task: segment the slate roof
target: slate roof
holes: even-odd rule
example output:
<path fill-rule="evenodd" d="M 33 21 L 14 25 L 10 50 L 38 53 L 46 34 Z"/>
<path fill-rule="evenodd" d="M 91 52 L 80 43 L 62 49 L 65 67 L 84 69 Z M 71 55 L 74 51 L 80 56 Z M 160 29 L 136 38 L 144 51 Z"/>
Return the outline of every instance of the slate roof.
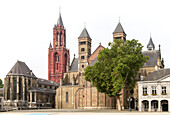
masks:
<path fill-rule="evenodd" d="M 159 79 L 164 77 L 168 75 L 170 75 L 170 69 L 161 69 L 156 71 L 155 71 L 151 73 L 146 77 L 142 80 L 145 81 L 154 81 L 159 80 Z"/>
<path fill-rule="evenodd" d="M 157 50 L 150 50 L 148 51 L 144 51 L 143 54 L 145 56 L 149 56 L 150 57 L 148 61 L 145 63 L 143 67 L 145 67 L 156 66 L 157 64 L 157 60 L 159 55 L 159 51 Z M 97 57 L 88 65 L 92 65 L 90 66 L 94 65 L 95 62 L 97 62 Z"/>
<path fill-rule="evenodd" d="M 147 45 L 148 50 L 152 50 L 153 49 L 154 51 L 155 47 L 155 46 L 153 42 L 151 36 L 149 42 Z"/>
<path fill-rule="evenodd" d="M 97 60 L 97 56 L 89 65 L 91 66 L 95 64 L 95 62 L 99 61 Z"/>
<path fill-rule="evenodd" d="M 113 33 L 118 33 L 122 32 L 125 33 L 125 32 L 120 22 L 119 22 L 116 28 Z"/>
<path fill-rule="evenodd" d="M 61 16 L 61 14 L 59 14 L 59 19 L 58 17 L 57 25 L 62 26 L 63 26 L 63 22 Z"/>
<path fill-rule="evenodd" d="M 145 63 L 143 67 L 156 66 L 157 64 L 157 60 L 159 55 L 159 51 L 157 50 L 151 50 L 147 51 L 143 51 L 143 55 L 145 56 L 149 56 L 149 60 Z"/>
<path fill-rule="evenodd" d="M 27 65 L 23 62 L 19 61 L 17 61 L 10 71 L 9 71 L 7 75 L 22 75 L 35 78 L 37 77 L 32 73 L 32 77 L 30 73 L 31 71 Z"/>
<path fill-rule="evenodd" d="M 59 86 L 59 84 L 58 83 L 53 81 L 47 80 L 40 78 L 38 78 L 38 84 L 41 84 L 54 86 Z"/>
<path fill-rule="evenodd" d="M 56 92 L 56 91 L 51 89 L 45 88 L 34 87 L 30 87 L 28 90 L 29 92 L 33 92 L 46 93 L 51 93 L 55 94 Z"/>
<path fill-rule="evenodd" d="M 78 71 L 78 58 L 73 58 L 73 60 L 71 64 L 69 72 L 73 72 Z"/>
<path fill-rule="evenodd" d="M 79 37 L 79 38 L 83 38 L 86 37 L 90 38 L 90 37 L 86 28 L 84 28 L 82 32 Z"/>

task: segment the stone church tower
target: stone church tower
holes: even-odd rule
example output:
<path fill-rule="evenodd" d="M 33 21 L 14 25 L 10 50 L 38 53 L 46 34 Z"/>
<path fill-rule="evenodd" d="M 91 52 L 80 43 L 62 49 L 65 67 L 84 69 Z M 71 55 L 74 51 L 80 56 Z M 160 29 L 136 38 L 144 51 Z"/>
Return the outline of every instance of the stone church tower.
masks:
<path fill-rule="evenodd" d="M 116 39 L 121 39 L 125 41 L 126 41 L 126 34 L 120 22 L 119 22 L 116 28 L 113 33 L 113 41 Z"/>
<path fill-rule="evenodd" d="M 59 14 L 59 19 L 58 17 L 57 25 L 54 26 L 53 31 L 53 45 L 52 47 L 51 42 L 48 49 L 48 80 L 57 81 L 55 82 L 60 83 L 60 79 L 63 79 L 63 75 L 68 71 L 70 60 L 69 50 L 66 47 L 66 29 L 65 29 L 62 21 L 61 14 Z"/>
<path fill-rule="evenodd" d="M 78 70 L 80 74 L 80 85 L 84 85 L 86 81 L 84 80 L 84 76 L 83 74 L 85 69 L 88 65 L 88 58 L 90 57 L 91 53 L 91 41 L 92 39 L 90 37 L 86 28 L 84 28 L 82 32 L 78 38 L 78 57 L 79 55 L 78 62 Z"/>

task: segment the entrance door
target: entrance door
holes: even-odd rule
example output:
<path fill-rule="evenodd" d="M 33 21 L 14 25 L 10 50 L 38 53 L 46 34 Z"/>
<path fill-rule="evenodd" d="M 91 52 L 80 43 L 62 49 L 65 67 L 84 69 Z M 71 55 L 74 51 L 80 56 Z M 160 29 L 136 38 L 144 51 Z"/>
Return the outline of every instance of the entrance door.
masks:
<path fill-rule="evenodd" d="M 168 104 L 163 104 L 162 107 L 162 111 L 168 111 Z"/>
<path fill-rule="evenodd" d="M 168 101 L 167 100 L 163 100 L 161 101 L 162 107 L 162 111 L 168 111 Z"/>
<path fill-rule="evenodd" d="M 133 97 L 131 97 L 132 101 L 131 102 L 131 109 L 134 109 L 135 105 L 135 102 Z"/>

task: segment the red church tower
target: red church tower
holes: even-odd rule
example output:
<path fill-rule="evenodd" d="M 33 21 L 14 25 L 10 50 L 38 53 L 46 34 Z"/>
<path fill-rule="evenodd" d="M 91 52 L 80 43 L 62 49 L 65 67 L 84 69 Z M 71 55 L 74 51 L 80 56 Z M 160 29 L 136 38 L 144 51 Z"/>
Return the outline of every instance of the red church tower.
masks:
<path fill-rule="evenodd" d="M 54 26 L 53 31 L 53 48 L 50 42 L 50 45 L 48 49 L 48 80 L 50 80 L 58 82 L 60 85 L 60 79 L 62 78 L 63 80 L 63 77 L 64 73 L 68 71 L 70 62 L 70 58 L 69 51 L 66 47 L 66 31 L 63 24 L 61 16 L 61 14 L 59 14 L 59 19 L 58 17 L 57 25 Z"/>

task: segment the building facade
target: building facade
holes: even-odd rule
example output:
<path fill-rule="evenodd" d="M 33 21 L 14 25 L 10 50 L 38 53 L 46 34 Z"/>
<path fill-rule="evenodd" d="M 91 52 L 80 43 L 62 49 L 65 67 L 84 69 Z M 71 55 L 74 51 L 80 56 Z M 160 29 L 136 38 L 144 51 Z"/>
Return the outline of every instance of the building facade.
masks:
<path fill-rule="evenodd" d="M 64 73 L 66 73 L 68 71 L 70 62 L 70 58 L 69 51 L 66 47 L 66 30 L 63 24 L 62 17 L 61 19 L 61 14 L 59 14 L 59 19 L 58 17 L 57 25 L 54 25 L 53 32 L 53 45 L 52 47 L 51 42 L 48 49 L 48 80 L 51 80 L 57 82 L 59 84 L 60 82 L 61 77 L 63 80 Z"/>
<path fill-rule="evenodd" d="M 62 80 L 62 85 L 57 89 L 56 100 L 56 108 L 61 109 L 74 109 L 72 108 L 79 109 L 101 108 L 116 108 L 117 106 L 116 104 L 116 100 L 113 96 L 113 98 L 108 97 L 107 95 L 103 93 L 99 93 L 92 83 L 88 82 L 84 79 L 84 71 L 85 69 L 88 65 L 93 66 L 94 64 L 97 60 L 98 54 L 100 50 L 104 49 L 104 48 L 101 44 L 101 42 L 99 45 L 93 53 L 91 53 L 91 42 L 92 40 L 86 28 L 84 28 L 82 32 L 78 38 L 78 58 L 74 58 L 69 68 L 68 72 L 64 73 L 64 77 Z M 161 52 L 160 47 L 159 45 L 159 50 L 155 50 L 155 47 L 151 37 L 147 46 L 148 51 L 143 51 L 143 55 L 149 57 L 149 58 L 142 68 L 141 67 L 137 78 L 137 80 L 141 80 L 141 76 L 147 77 L 148 75 L 154 71 L 164 67 L 164 62 L 162 58 L 161 60 Z M 132 99 L 131 104 L 132 109 L 138 109 L 138 86 L 137 84 L 133 91 L 130 92 L 126 90 L 126 86 L 122 90 L 122 94 L 120 98 L 121 104 L 122 109 L 125 109 L 129 107 L 129 103 L 126 99 L 130 98 Z M 120 22 L 119 22 L 115 29 L 113 33 L 113 43 L 115 39 L 120 39 L 126 41 L 126 34 Z"/>
<path fill-rule="evenodd" d="M 36 77 L 32 71 L 28 67 L 24 62 L 18 61 L 15 64 L 6 76 L 4 80 L 4 89 L 3 93 L 4 97 L 4 108 L 10 107 L 13 109 L 19 109 L 38 108 L 54 108 L 55 106 L 55 97 L 56 93 L 55 91 L 56 89 L 59 85 L 55 82 L 39 78 Z"/>
<path fill-rule="evenodd" d="M 139 111 L 170 111 L 170 69 L 160 69 L 156 71 L 155 71 L 147 76 L 147 77 L 142 80 L 138 82 L 138 87 L 139 105 Z"/>
<path fill-rule="evenodd" d="M 97 58 L 99 51 L 103 49 L 104 48 L 100 43 L 99 45 L 93 53 L 91 54 L 91 39 L 89 34 L 86 28 L 84 28 L 82 32 L 78 38 L 78 58 L 75 58 L 75 55 L 74 57 L 69 70 L 68 72 L 64 74 L 64 78 L 56 92 L 57 92 L 56 97 L 56 108 L 59 109 L 97 109 L 114 108 L 116 107 L 115 98 L 111 98 L 109 97 L 104 93 L 99 93 L 96 88 L 97 87 L 94 87 L 92 83 L 88 82 L 84 79 L 84 72 L 85 68 L 89 65 L 89 61 L 91 63 Z"/>

